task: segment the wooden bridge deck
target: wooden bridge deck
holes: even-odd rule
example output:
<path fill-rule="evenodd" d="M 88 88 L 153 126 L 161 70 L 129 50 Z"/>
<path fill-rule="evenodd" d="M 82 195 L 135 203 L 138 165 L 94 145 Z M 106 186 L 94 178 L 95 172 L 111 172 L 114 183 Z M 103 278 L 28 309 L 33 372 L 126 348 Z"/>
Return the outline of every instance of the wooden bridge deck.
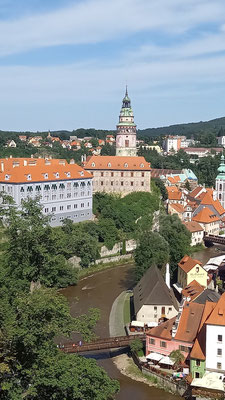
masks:
<path fill-rule="evenodd" d="M 203 242 L 214 243 L 225 245 L 225 237 L 218 236 L 209 234 L 210 235 L 205 235 L 203 239 L 205 241 Z"/>
<path fill-rule="evenodd" d="M 100 339 L 90 343 L 82 343 L 81 347 L 79 344 L 70 342 L 65 343 L 60 345 L 60 349 L 66 353 L 76 353 L 92 351 L 101 350 L 105 350 L 113 348 L 118 348 L 125 347 L 129 346 L 132 341 L 136 338 L 138 338 L 141 340 L 145 340 L 145 335 L 133 335 L 131 336 L 122 336 L 107 338 Z"/>

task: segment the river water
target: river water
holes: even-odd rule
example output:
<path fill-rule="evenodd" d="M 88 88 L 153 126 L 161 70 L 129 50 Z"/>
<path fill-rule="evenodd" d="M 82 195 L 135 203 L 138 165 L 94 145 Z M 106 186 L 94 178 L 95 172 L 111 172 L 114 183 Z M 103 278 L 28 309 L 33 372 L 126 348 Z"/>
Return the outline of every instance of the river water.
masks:
<path fill-rule="evenodd" d="M 76 316 L 86 312 L 91 307 L 95 307 L 101 309 L 101 317 L 96 327 L 96 334 L 100 337 L 109 337 L 109 316 L 113 302 L 122 291 L 132 288 L 134 284 L 134 267 L 131 265 L 124 265 L 100 272 L 81 280 L 77 286 L 72 286 L 62 290 L 69 302 L 72 316 Z M 137 382 L 121 374 L 107 354 L 104 359 L 99 359 L 98 364 L 104 368 L 112 378 L 118 379 L 120 383 L 120 391 L 116 398 L 118 400 L 163 400 L 182 399 L 178 396 L 175 396 L 157 388 L 151 387 L 146 384 Z M 221 251 L 214 247 L 198 252 L 192 256 L 206 264 L 209 258 L 221 254 Z"/>

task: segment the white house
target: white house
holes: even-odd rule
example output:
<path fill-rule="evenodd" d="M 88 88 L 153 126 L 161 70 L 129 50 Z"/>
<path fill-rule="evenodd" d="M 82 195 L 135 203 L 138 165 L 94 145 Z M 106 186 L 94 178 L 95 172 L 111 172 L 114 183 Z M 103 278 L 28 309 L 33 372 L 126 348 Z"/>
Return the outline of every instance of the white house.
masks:
<path fill-rule="evenodd" d="M 154 322 L 158 324 L 160 319 L 169 319 L 177 315 L 178 311 L 178 305 L 172 289 L 170 287 L 170 281 L 169 276 L 167 270 L 166 279 L 166 284 L 163 278 L 161 273 L 157 267 L 151 266 L 146 272 L 139 282 L 135 287 L 133 292 L 134 298 L 134 308 L 136 320 L 146 323 Z"/>
<path fill-rule="evenodd" d="M 69 218 L 74 222 L 84 221 L 92 218 L 92 175 L 81 167 L 77 165 L 72 160 L 69 165 L 66 160 L 60 159 L 26 158 L 8 158 L 4 159 L 0 159 L 0 192 L 5 192 L 12 197 L 19 208 L 22 200 L 28 198 L 34 198 L 38 197 L 43 207 L 43 213 L 46 215 L 51 215 L 51 226 L 60 226 L 65 218 Z"/>
<path fill-rule="evenodd" d="M 217 304 L 206 322 L 206 370 L 208 371 L 221 372 L 225 373 L 225 292 L 220 298 Z"/>
<path fill-rule="evenodd" d="M 195 246 L 195 245 L 203 243 L 204 231 L 203 227 L 197 222 L 195 221 L 188 221 L 190 222 L 185 222 L 184 224 L 186 227 L 191 233 L 191 246 Z"/>

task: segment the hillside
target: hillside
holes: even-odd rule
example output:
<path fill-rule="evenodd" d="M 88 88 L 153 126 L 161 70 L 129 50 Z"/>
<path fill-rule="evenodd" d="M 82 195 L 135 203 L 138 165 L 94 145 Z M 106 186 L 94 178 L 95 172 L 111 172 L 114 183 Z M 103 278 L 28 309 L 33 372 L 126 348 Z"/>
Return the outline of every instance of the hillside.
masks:
<path fill-rule="evenodd" d="M 222 126 L 225 131 L 225 117 L 221 117 L 213 120 L 203 122 L 179 124 L 156 128 L 148 128 L 137 131 L 138 138 L 145 137 L 154 137 L 162 135 L 174 134 L 175 135 L 184 135 L 188 137 L 195 136 L 204 133 L 211 133 L 217 135 Z M 116 134 L 116 130 L 103 130 L 91 128 L 87 129 L 81 128 L 71 131 L 64 130 L 56 131 L 51 131 L 52 136 L 58 136 L 62 139 L 68 139 L 70 135 L 73 135 L 82 138 L 86 136 L 93 137 L 104 138 L 108 134 Z M 16 136 L 20 134 L 25 134 L 29 136 L 37 134 L 47 136 L 47 132 L 19 132 L 1 131 L 0 129 L 0 137 L 6 135 L 11 138 Z"/>
<path fill-rule="evenodd" d="M 221 128 L 225 129 L 225 117 L 219 118 L 204 122 L 202 121 L 195 123 L 190 123 L 173 125 L 164 127 L 154 128 L 149 128 L 141 130 L 138 130 L 138 137 L 152 137 L 171 134 L 178 135 L 184 135 L 188 137 L 199 134 L 204 133 L 210 133 L 217 134 Z"/>

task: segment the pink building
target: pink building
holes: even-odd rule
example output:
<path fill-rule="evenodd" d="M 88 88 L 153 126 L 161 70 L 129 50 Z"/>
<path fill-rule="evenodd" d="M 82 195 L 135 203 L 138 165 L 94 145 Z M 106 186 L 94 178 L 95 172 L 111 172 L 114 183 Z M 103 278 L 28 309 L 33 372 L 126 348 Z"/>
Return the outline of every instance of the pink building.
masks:
<path fill-rule="evenodd" d="M 194 303 L 190 303 L 186 302 L 183 306 L 180 307 L 177 317 L 174 317 L 156 327 L 151 329 L 146 335 L 146 356 L 152 352 L 162 354 L 168 357 L 173 350 L 180 350 L 187 359 L 189 355 L 194 343 L 202 316 L 204 308 L 203 304 Z"/>

